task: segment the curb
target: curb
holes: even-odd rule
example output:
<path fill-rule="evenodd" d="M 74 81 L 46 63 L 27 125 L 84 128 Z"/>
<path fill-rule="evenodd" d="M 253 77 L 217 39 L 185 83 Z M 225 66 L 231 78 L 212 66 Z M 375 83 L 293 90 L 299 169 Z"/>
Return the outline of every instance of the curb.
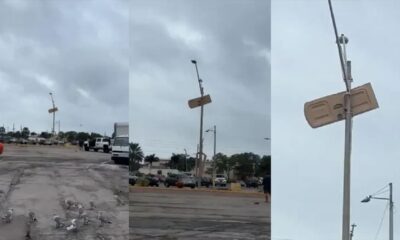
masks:
<path fill-rule="evenodd" d="M 186 192 L 199 193 L 203 192 L 206 193 L 213 193 L 232 194 L 240 194 L 249 195 L 260 196 L 264 196 L 264 192 L 258 192 L 238 191 L 233 191 L 228 189 L 224 190 L 210 189 L 202 189 L 176 188 L 161 188 L 153 187 L 133 186 L 129 186 L 129 188 L 130 192 L 135 190 L 135 189 L 139 190 L 150 191 L 157 191 L 162 192 L 162 191 L 166 192 L 167 191 Z"/>

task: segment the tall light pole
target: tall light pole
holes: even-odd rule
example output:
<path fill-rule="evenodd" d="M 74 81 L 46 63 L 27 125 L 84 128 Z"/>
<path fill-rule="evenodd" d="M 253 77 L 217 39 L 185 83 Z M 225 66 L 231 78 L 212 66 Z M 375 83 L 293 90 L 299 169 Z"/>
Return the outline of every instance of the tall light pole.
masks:
<path fill-rule="evenodd" d="M 56 113 L 55 108 L 56 110 L 56 105 L 54 103 L 53 93 L 49 92 L 51 93 L 49 93 L 51 98 L 51 103 L 53 104 L 53 108 L 52 110 L 54 111 L 50 111 L 53 113 L 53 128 L 51 130 L 52 135 L 54 136 L 54 130 L 55 132 L 54 128 L 56 117 Z"/>
<path fill-rule="evenodd" d="M 339 38 L 335 20 L 333 11 L 332 6 L 331 0 L 328 0 L 331 16 L 335 34 L 336 42 L 339 54 L 343 78 L 346 88 L 346 93 L 344 99 L 345 128 L 345 139 L 344 162 L 344 170 L 343 193 L 343 204 L 342 227 L 342 240 L 349 240 L 350 236 L 349 234 L 350 230 L 350 202 L 351 172 L 351 152 L 352 130 L 352 120 L 351 97 L 351 84 L 352 80 L 351 73 L 351 62 L 347 60 L 346 51 L 346 45 L 348 42 L 348 38 L 341 34 L 340 38 Z"/>
<path fill-rule="evenodd" d="M 187 168 L 187 158 L 188 156 L 187 151 L 188 150 L 184 149 L 185 155 L 185 171 L 187 172 L 188 171 Z"/>
<path fill-rule="evenodd" d="M 392 193 L 393 191 L 392 183 L 390 183 L 388 184 L 389 188 L 389 198 L 387 198 L 375 197 L 374 195 L 370 195 L 365 198 L 360 202 L 365 203 L 366 203 L 370 201 L 372 199 L 385 200 L 389 201 L 389 240 L 393 240 L 393 201 Z"/>
<path fill-rule="evenodd" d="M 196 165 L 195 163 L 196 172 L 197 184 L 200 188 L 201 184 L 201 181 L 199 177 L 201 177 L 201 170 L 200 172 L 202 162 L 203 154 L 203 121 L 204 109 L 204 105 L 201 105 L 200 125 L 199 147 L 198 159 L 197 157 L 196 161 Z M 197 61 L 195 60 L 191 60 L 191 62 L 195 65 L 199 87 L 202 99 L 204 96 L 204 92 L 202 84 L 202 80 L 200 79 L 199 74 L 197 63 Z"/>
<path fill-rule="evenodd" d="M 213 129 L 211 128 L 205 131 L 208 132 L 212 131 L 214 135 L 214 144 L 213 161 L 212 165 L 213 169 L 212 176 L 212 180 L 213 188 L 215 188 L 215 182 L 216 168 L 216 164 L 215 160 L 216 162 L 215 156 L 216 158 L 216 133 L 217 133 L 216 129 L 216 125 L 214 125 Z"/>

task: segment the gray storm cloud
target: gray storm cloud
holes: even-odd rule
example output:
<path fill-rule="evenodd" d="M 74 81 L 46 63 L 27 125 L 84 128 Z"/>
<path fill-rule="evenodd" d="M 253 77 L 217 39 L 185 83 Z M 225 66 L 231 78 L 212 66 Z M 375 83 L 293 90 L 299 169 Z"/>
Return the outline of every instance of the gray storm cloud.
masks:
<path fill-rule="evenodd" d="M 127 1 L 41 1 L 1 1 L 0 9 L 0 75 L 1 125 L 11 128 L 14 122 L 18 130 L 20 125 L 29 127 L 35 131 L 51 130 L 51 118 L 47 112 L 51 105 L 49 92 L 54 92 L 56 103 L 60 110 L 57 114 L 57 120 L 61 120 L 61 130 L 93 131 L 111 134 L 113 122 L 128 120 L 128 93 L 129 60 L 128 55 L 129 39 L 129 13 Z"/>
<path fill-rule="evenodd" d="M 131 1 L 131 28 L 130 104 L 131 140 L 140 143 L 146 155 L 153 153 L 167 159 L 172 153 L 183 153 L 185 147 L 190 154 L 195 154 L 199 136 L 199 109 L 189 109 L 186 101 L 200 96 L 195 69 L 190 60 L 196 58 L 206 94 L 210 94 L 213 102 L 205 107 L 205 130 L 217 124 L 217 150 L 229 154 L 251 151 L 260 154 L 269 154 L 269 143 L 263 139 L 269 137 L 270 127 L 270 68 L 269 64 L 270 42 L 270 6 L 267 1 L 175 1 L 171 2 L 155 1 Z M 212 134 L 206 133 L 204 137 L 205 150 L 208 156 L 212 156 Z"/>

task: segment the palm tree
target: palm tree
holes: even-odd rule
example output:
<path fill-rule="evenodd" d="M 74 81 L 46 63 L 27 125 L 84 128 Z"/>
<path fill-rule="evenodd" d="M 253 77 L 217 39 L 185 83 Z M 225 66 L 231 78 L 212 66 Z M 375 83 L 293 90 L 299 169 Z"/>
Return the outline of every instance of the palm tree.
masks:
<path fill-rule="evenodd" d="M 149 163 L 150 167 L 149 173 L 150 172 L 151 174 L 152 163 L 155 162 L 159 161 L 160 160 L 159 158 L 154 155 L 156 154 L 151 154 L 153 155 L 149 155 L 145 157 L 144 161 Z"/>
<path fill-rule="evenodd" d="M 138 143 L 130 143 L 130 150 L 129 154 L 130 160 L 129 167 L 130 171 L 138 170 L 139 166 L 139 162 L 143 159 L 144 155 L 142 150 Z"/>

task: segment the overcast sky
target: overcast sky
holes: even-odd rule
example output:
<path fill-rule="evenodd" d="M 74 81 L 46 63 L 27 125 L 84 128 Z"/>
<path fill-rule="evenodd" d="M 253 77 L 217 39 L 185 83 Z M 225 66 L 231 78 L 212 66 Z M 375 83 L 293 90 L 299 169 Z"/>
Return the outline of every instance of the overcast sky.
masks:
<path fill-rule="evenodd" d="M 306 1 L 273 1 L 272 7 L 272 150 L 273 161 L 272 170 L 273 181 L 272 192 L 272 240 L 334 240 L 341 239 L 344 141 L 344 121 L 313 130 L 307 123 L 304 116 L 304 102 L 345 90 L 327 1 Z M 375 238 L 387 201 L 378 200 L 363 204 L 359 202 L 367 195 L 374 193 L 389 182 L 393 181 L 395 210 L 400 202 L 400 132 L 399 117 L 400 87 L 399 82 L 400 72 L 398 60 L 400 53 L 400 35 L 398 31 L 400 6 L 400 1 L 340 1 L 332 0 L 339 32 L 344 33 L 349 39 L 347 54 L 352 63 L 353 87 L 371 82 L 377 98 L 380 108 L 354 117 L 352 159 L 351 222 L 357 224 L 353 239 L 371 240 L 388 239 L 388 211 L 385 216 L 380 234 Z M 395 238 L 400 236 L 399 224 L 400 220 L 398 211 L 394 213 Z M 387 192 L 379 197 L 389 197 Z"/>
<path fill-rule="evenodd" d="M 49 92 L 53 92 L 56 104 L 59 110 L 56 115 L 56 121 L 61 120 L 61 131 L 73 130 L 82 131 L 94 131 L 111 135 L 114 122 L 128 121 L 128 81 L 129 9 L 126 1 L 110 0 L 93 1 L 89 0 L 70 1 L 60 0 L 45 1 L 39 0 L 28 1 L 16 0 L 1 0 L 0 5 L 0 123 L 11 131 L 14 122 L 16 130 L 25 125 L 34 131 L 51 131 L 52 117 L 47 111 L 51 106 Z"/>
<path fill-rule="evenodd" d="M 200 96 L 195 67 L 189 60 L 196 58 L 205 93 L 211 95 L 212 103 L 204 106 L 204 130 L 217 125 L 217 152 L 222 152 L 228 155 L 244 152 L 253 152 L 261 155 L 270 154 L 269 142 L 263 139 L 270 136 L 270 5 L 265 1 L 222 0 L 218 1 L 155 1 L 143 1 L 133 0 L 131 4 L 131 28 L 130 104 L 131 141 L 139 143 L 146 155 L 154 153 L 159 157 L 168 158 L 174 153 L 184 153 L 185 148 L 191 156 L 195 153 L 199 138 L 200 108 L 189 109 L 187 101 Z M 212 132 L 204 134 L 204 149 L 209 158 L 212 157 L 213 145 Z"/>

